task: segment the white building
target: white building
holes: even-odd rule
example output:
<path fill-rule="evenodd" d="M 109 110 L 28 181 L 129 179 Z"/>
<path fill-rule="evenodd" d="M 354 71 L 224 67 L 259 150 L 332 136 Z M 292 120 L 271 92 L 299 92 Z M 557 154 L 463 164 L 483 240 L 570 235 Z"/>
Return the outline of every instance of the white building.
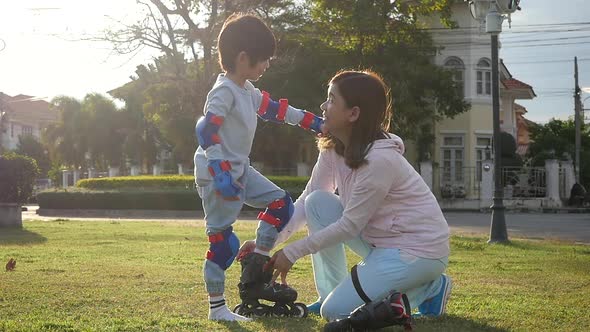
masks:
<path fill-rule="evenodd" d="M 0 143 L 5 150 L 12 150 L 16 149 L 21 135 L 33 135 L 35 138 L 40 139 L 42 130 L 50 124 L 58 121 L 58 112 L 50 108 L 50 103 L 34 97 L 21 94 L 13 97 L 0 92 Z"/>

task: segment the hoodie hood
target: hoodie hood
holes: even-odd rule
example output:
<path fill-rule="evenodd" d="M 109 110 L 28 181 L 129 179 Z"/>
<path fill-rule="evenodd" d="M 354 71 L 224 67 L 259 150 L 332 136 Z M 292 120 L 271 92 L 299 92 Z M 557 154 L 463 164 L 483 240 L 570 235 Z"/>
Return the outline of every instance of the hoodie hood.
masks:
<path fill-rule="evenodd" d="M 388 134 L 390 138 L 386 139 L 381 139 L 374 142 L 373 143 L 372 148 L 375 149 L 393 149 L 399 153 L 403 155 L 405 151 L 405 147 L 403 142 L 401 138 L 396 135 L 389 133 Z"/>

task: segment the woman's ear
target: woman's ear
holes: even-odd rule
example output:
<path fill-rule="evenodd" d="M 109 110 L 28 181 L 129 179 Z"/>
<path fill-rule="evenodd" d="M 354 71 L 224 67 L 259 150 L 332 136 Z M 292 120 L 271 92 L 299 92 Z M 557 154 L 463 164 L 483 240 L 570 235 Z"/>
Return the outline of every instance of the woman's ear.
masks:
<path fill-rule="evenodd" d="M 350 117 L 349 115 L 349 120 L 351 123 L 357 121 L 360 115 L 360 109 L 358 106 L 354 106 L 351 110 Z"/>

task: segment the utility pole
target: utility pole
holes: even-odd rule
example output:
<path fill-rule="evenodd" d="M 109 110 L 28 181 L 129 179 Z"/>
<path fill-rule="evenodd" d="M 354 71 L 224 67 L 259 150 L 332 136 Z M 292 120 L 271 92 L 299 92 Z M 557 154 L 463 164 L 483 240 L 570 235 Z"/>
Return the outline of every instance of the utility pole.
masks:
<path fill-rule="evenodd" d="M 575 170 L 576 182 L 580 184 L 580 158 L 581 136 L 581 121 L 580 117 L 581 111 L 581 90 L 579 86 L 578 77 L 578 66 L 577 55 L 574 59 L 574 64 L 575 66 L 574 70 L 575 86 L 574 100 L 575 112 L 574 118 L 575 126 Z"/>

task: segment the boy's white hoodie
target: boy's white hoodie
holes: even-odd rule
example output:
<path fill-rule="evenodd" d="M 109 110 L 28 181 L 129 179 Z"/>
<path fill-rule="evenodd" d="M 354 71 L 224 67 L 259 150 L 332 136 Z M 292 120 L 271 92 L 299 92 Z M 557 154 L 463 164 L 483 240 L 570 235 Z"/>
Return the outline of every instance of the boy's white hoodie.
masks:
<path fill-rule="evenodd" d="M 366 157 L 367 163 L 354 170 L 346 166 L 344 158 L 336 154 L 333 149 L 321 151 L 309 181 L 304 191 L 296 202 L 294 215 L 283 231 L 279 235 L 277 243 L 284 241 L 305 224 L 305 199 L 312 191 L 319 190 L 334 192 L 337 187 L 344 210 L 342 217 L 336 222 L 316 233 L 286 246 L 284 252 L 291 263 L 304 256 L 353 238 L 360 235 L 367 243 L 377 248 L 398 248 L 418 257 L 436 259 L 449 256 L 449 228 L 436 199 L 421 177 L 403 156 L 404 150 L 403 140 L 390 133 L 390 139 L 375 140 Z"/>

